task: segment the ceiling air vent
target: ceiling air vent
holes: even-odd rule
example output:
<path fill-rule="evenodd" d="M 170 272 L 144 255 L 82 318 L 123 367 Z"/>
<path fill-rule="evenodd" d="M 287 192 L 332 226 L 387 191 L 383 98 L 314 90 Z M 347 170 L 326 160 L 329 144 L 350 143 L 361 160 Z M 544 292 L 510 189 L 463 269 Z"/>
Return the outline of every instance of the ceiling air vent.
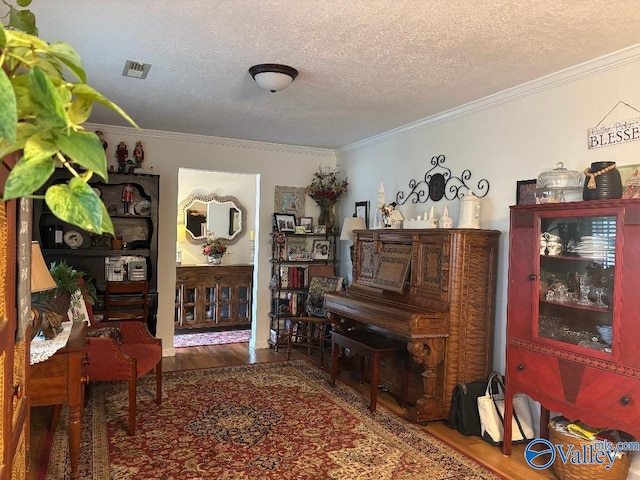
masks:
<path fill-rule="evenodd" d="M 145 79 L 150 69 L 151 64 L 147 64 L 130 60 L 126 60 L 122 76 L 125 76 L 140 79 Z"/>

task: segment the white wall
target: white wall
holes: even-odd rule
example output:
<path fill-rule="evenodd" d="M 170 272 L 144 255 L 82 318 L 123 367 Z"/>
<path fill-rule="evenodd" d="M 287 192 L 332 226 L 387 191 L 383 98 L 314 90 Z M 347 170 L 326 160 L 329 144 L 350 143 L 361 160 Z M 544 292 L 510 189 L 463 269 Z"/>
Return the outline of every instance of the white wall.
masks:
<path fill-rule="evenodd" d="M 338 164 L 347 172 L 352 184 L 347 200 L 341 203 L 341 215 L 348 214 L 355 201 L 369 200 L 375 205 L 378 186 L 383 180 L 387 202 L 392 201 L 399 190 L 409 193 L 408 183 L 412 179 L 420 180 L 431 167 L 430 161 L 433 156 L 445 154 L 445 165 L 458 177 L 465 168 L 473 173 L 469 182 L 472 186 L 485 177 L 490 182 L 490 192 L 481 201 L 481 227 L 501 231 L 494 359 L 494 369 L 504 372 L 508 258 L 509 206 L 515 203 L 516 180 L 534 179 L 544 170 L 553 168 L 561 160 L 568 169 L 581 171 L 595 161 L 614 160 L 620 165 L 640 163 L 640 141 L 592 150 L 587 150 L 587 129 L 597 125 L 620 100 L 640 109 L 640 91 L 637 80 L 640 75 L 640 48 L 635 48 L 545 78 L 423 121 L 342 149 L 338 153 Z M 445 204 L 454 220 L 458 220 L 458 202 L 430 202 L 417 206 L 411 203 L 398 207 L 406 218 L 422 214 L 433 204 L 440 215 Z M 620 105 L 605 119 L 604 125 L 640 116 L 639 111 Z"/>
<path fill-rule="evenodd" d="M 175 248 L 177 237 L 178 171 L 180 167 L 223 172 L 255 174 L 260 176 L 260 183 L 256 189 L 260 207 L 259 211 L 252 205 L 245 205 L 249 218 L 258 218 L 255 229 L 258 260 L 255 266 L 254 304 L 251 346 L 257 348 L 268 348 L 269 320 L 270 241 L 275 185 L 304 187 L 309 183 L 313 173 L 320 166 L 335 166 L 335 153 L 330 150 L 282 145 L 155 131 L 148 131 L 103 125 L 91 124 L 86 127 L 92 130 L 102 130 L 108 142 L 107 156 L 108 162 L 115 164 L 115 146 L 121 141 L 125 141 L 131 153 L 136 141 L 141 140 L 145 153 L 144 167 L 153 167 L 153 172 L 160 175 L 158 282 L 158 295 L 159 299 L 157 335 L 163 339 L 164 356 L 173 355 L 175 273 Z M 319 211 L 312 200 L 307 196 L 306 215 L 316 217 Z"/>

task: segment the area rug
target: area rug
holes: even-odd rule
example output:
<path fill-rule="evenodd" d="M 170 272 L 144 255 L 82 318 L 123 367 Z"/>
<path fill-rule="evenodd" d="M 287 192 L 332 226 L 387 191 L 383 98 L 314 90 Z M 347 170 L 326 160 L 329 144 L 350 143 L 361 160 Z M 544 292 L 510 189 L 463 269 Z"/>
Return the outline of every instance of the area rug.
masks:
<path fill-rule="evenodd" d="M 369 412 L 366 398 L 344 385 L 331 386 L 328 375 L 305 361 L 279 362 L 166 373 L 164 377 L 163 401 L 160 407 L 153 402 L 153 378 L 147 377 L 141 381 L 138 397 L 139 411 L 137 434 L 131 438 L 127 434 L 127 390 L 124 384 L 96 384 L 83 425 L 81 466 L 81 477 L 99 480 L 184 479 L 190 480 L 309 479 L 389 479 L 497 479 L 495 475 L 432 436 L 379 405 L 375 414 Z M 69 479 L 69 464 L 66 446 L 66 424 L 62 417 L 52 447 L 47 480 Z M 104 458 L 108 444 L 108 459 Z"/>
<path fill-rule="evenodd" d="M 239 330 L 212 332 L 205 332 L 189 334 L 174 335 L 174 347 L 177 348 L 197 346 L 218 345 L 223 344 L 242 343 L 249 342 L 251 335 L 251 329 L 246 329 L 244 330 Z"/>

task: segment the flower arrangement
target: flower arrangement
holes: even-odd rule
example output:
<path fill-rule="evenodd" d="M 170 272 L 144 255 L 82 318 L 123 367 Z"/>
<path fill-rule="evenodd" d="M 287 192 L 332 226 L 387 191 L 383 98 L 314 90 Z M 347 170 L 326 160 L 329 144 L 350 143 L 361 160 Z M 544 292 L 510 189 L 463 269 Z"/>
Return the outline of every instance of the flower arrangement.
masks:
<path fill-rule="evenodd" d="M 209 231 L 207 232 L 206 241 L 203 245 L 203 255 L 207 256 L 216 257 L 221 257 L 225 254 L 227 250 L 227 246 L 225 242 L 221 239 L 215 236 L 214 233 Z"/>
<path fill-rule="evenodd" d="M 346 178 L 339 178 L 342 172 L 331 168 L 324 169 L 321 165 L 318 171 L 314 173 L 311 184 L 307 186 L 306 191 L 309 196 L 316 201 L 319 206 L 326 208 L 336 203 L 341 195 L 347 192 L 349 184 Z"/>

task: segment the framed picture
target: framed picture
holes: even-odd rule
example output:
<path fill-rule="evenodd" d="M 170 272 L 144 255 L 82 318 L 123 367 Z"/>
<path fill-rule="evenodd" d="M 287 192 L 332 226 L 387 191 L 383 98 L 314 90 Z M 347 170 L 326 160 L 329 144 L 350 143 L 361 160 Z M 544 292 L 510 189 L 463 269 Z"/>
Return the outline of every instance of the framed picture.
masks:
<path fill-rule="evenodd" d="M 355 202 L 355 217 L 359 217 L 364 219 L 366 228 L 369 229 L 369 201 Z"/>
<path fill-rule="evenodd" d="M 330 240 L 314 240 L 312 249 L 313 253 L 313 259 L 329 259 L 329 253 L 331 242 Z"/>
<path fill-rule="evenodd" d="M 305 232 L 310 234 L 313 230 L 313 218 L 311 217 L 301 217 L 299 220 L 300 226 L 306 227 L 305 228 Z"/>
<path fill-rule="evenodd" d="M 274 224 L 278 232 L 295 232 L 296 221 L 295 220 L 295 215 L 292 214 L 274 213 Z"/>
<path fill-rule="evenodd" d="M 517 181 L 516 200 L 516 205 L 527 205 L 536 203 L 536 197 L 535 195 L 537 179 L 533 179 L 531 180 L 525 180 Z"/>
<path fill-rule="evenodd" d="M 275 186 L 274 211 L 281 213 L 292 214 L 299 218 L 304 216 L 304 212 L 306 196 L 306 187 Z"/>
<path fill-rule="evenodd" d="M 287 258 L 290 260 L 301 260 L 305 259 L 305 255 L 307 248 L 307 237 L 289 237 L 287 243 Z"/>
<path fill-rule="evenodd" d="M 326 226 L 324 225 L 318 225 L 314 227 L 313 228 L 313 233 L 316 234 L 326 234 Z"/>

